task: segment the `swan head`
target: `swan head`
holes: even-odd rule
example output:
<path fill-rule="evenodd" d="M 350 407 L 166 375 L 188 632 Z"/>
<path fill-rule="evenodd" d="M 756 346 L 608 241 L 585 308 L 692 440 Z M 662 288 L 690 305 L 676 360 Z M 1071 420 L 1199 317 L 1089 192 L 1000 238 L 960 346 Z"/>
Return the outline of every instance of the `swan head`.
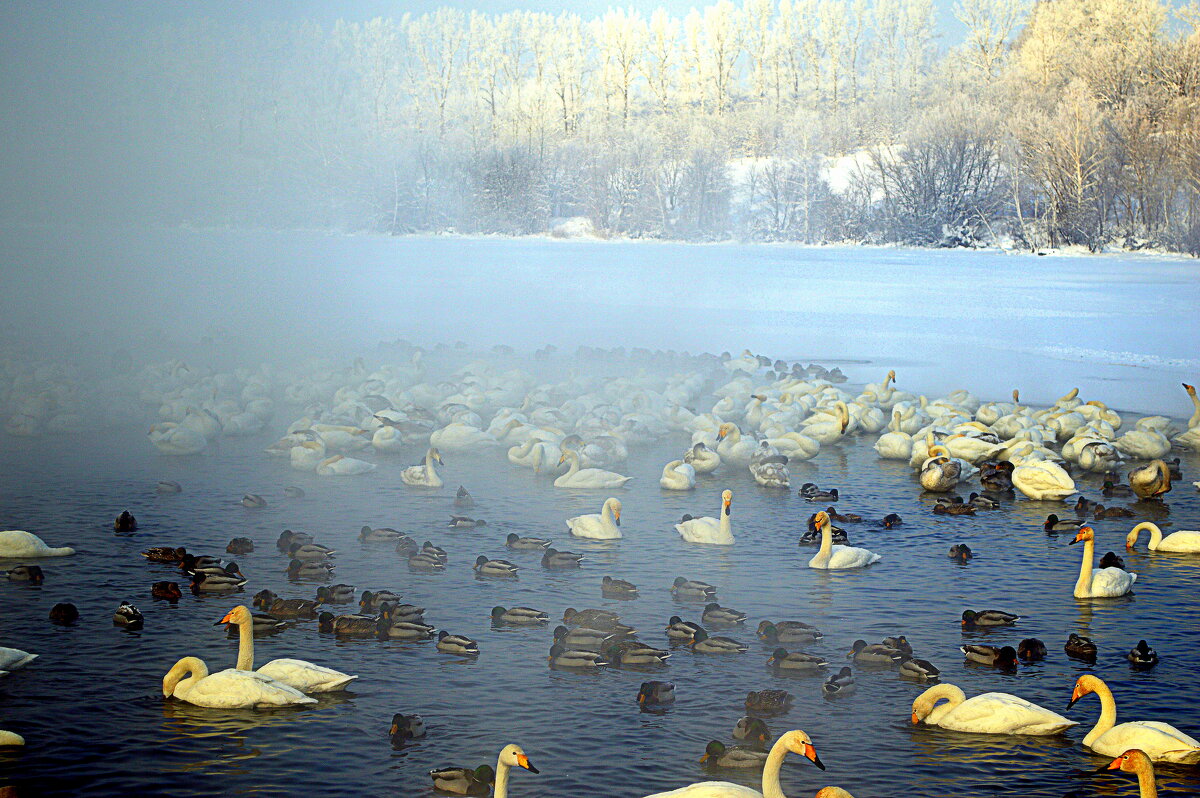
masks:
<path fill-rule="evenodd" d="M 830 524 L 830 517 L 826 511 L 818 511 L 813 518 L 813 526 L 818 530 Z"/>
<path fill-rule="evenodd" d="M 1085 542 L 1094 541 L 1094 530 L 1089 526 L 1085 525 L 1080 527 L 1076 535 L 1071 542 L 1072 544 L 1080 542 Z"/>
<path fill-rule="evenodd" d="M 782 735 L 779 742 L 785 745 L 789 751 L 803 756 L 811 761 L 821 770 L 825 770 L 825 766 L 820 759 L 812 742 L 807 733 L 801 730 L 792 730 Z"/>
<path fill-rule="evenodd" d="M 541 772 L 530 763 L 529 759 L 521 747 L 515 744 L 509 744 L 500 752 L 499 759 L 500 763 L 511 767 L 518 766 L 536 774 Z"/>
<path fill-rule="evenodd" d="M 1190 396 L 1195 397 L 1196 395 L 1196 390 L 1195 386 L 1185 383 L 1181 383 L 1185 390 Z"/>
<path fill-rule="evenodd" d="M 429 452 L 430 458 L 439 465 L 444 465 L 444 463 L 440 451 L 436 448 L 431 448 Z"/>
<path fill-rule="evenodd" d="M 1106 767 L 1098 769 L 1097 773 L 1109 770 L 1117 770 L 1136 773 L 1148 771 L 1153 772 L 1152 762 L 1145 752 L 1137 748 L 1127 750 L 1122 754 L 1111 761 Z"/>
<path fill-rule="evenodd" d="M 253 617 L 249 608 L 243 605 L 239 605 L 232 609 L 227 613 L 218 621 L 214 623 L 214 626 L 231 623 L 236 624 L 253 623 Z"/>
<path fill-rule="evenodd" d="M 609 508 L 616 525 L 620 526 L 621 521 L 622 505 L 619 499 L 615 498 L 609 498 L 605 503 Z"/>
<path fill-rule="evenodd" d="M 724 440 L 731 431 L 733 425 L 727 422 L 720 425 L 716 439 L 719 442 Z"/>
<path fill-rule="evenodd" d="M 1077 680 L 1072 695 L 1071 699 L 1067 706 L 1069 710 L 1076 702 L 1085 696 L 1094 692 L 1104 684 L 1098 677 L 1088 674 L 1083 674 Z"/>
<path fill-rule="evenodd" d="M 722 504 L 723 512 L 726 516 L 731 514 L 731 504 L 732 494 L 731 490 L 725 489 L 722 494 Z"/>
<path fill-rule="evenodd" d="M 185 674 L 190 674 L 193 679 L 198 680 L 208 676 L 207 667 L 203 661 L 195 657 L 183 657 L 168 672 L 163 679 L 163 695 L 165 699 L 172 696 L 178 684 L 185 679 Z"/>

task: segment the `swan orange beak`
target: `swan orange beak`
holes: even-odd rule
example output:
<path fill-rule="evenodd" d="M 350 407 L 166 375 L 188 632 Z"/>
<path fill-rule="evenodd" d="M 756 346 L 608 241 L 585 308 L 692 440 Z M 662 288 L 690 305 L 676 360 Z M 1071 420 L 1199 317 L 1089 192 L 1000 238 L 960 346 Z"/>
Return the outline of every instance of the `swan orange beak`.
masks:
<path fill-rule="evenodd" d="M 616 525 L 620 526 L 621 522 L 621 511 L 617 509 L 614 513 L 614 518 Z"/>
<path fill-rule="evenodd" d="M 221 619 L 213 624 L 214 626 L 218 626 L 226 623 L 230 623 L 234 622 L 231 620 L 232 610 Z"/>
<path fill-rule="evenodd" d="M 565 462 L 566 458 L 565 454 L 559 457 L 561 458 L 558 461 L 557 465 L 561 465 Z"/>
<path fill-rule="evenodd" d="M 919 724 L 919 718 L 914 710 L 911 715 L 911 722 L 915 725 Z"/>
<path fill-rule="evenodd" d="M 528 757 L 524 754 L 517 754 L 517 764 L 521 767 L 535 774 L 541 772 L 530 763 Z"/>
<path fill-rule="evenodd" d="M 1073 691 L 1071 699 L 1067 706 L 1068 709 L 1072 707 L 1076 702 L 1090 692 L 1086 690 L 1081 686 L 1077 684 Z"/>
<path fill-rule="evenodd" d="M 726 436 L 726 432 L 723 428 L 717 433 L 716 439 L 718 442 L 723 440 Z"/>
<path fill-rule="evenodd" d="M 819 769 L 824 770 L 826 769 L 816 752 L 815 748 L 809 741 L 803 744 L 803 755 L 814 763 Z"/>
<path fill-rule="evenodd" d="M 1106 767 L 1100 769 L 1096 772 L 1102 772 L 1110 770 L 1120 770 L 1121 766 L 1125 759 L 1125 754 L 1122 754 L 1111 761 Z"/>

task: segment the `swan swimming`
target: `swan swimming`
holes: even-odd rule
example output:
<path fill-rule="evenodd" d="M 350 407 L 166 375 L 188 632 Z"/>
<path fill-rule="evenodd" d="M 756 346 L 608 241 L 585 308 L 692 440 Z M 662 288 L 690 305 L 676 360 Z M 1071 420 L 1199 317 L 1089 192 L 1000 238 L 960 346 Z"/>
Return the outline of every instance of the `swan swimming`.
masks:
<path fill-rule="evenodd" d="M 674 525 L 676 529 L 684 541 L 691 543 L 722 545 L 732 545 L 736 542 L 731 529 L 731 502 L 732 492 L 728 489 L 723 491 L 720 515 L 720 520 L 709 517 L 693 518 Z"/>
<path fill-rule="evenodd" d="M 600 513 L 583 515 L 566 519 L 566 523 L 571 534 L 577 537 L 592 539 L 622 539 L 622 533 L 620 528 L 622 507 L 621 502 L 616 498 L 608 498 L 604 503 Z"/>

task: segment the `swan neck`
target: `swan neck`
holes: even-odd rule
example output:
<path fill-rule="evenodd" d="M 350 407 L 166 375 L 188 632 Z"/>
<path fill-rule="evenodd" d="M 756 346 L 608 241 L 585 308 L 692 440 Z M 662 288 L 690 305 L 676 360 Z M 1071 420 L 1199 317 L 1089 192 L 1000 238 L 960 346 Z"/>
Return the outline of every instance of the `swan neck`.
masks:
<path fill-rule="evenodd" d="M 1094 540 L 1084 540 L 1084 549 L 1081 564 L 1080 574 L 1074 590 L 1074 596 L 1078 598 L 1091 597 L 1092 573 L 1094 558 Z"/>
<path fill-rule="evenodd" d="M 510 765 L 505 762 L 502 756 L 497 760 L 495 783 L 493 798 L 507 798 L 507 787 L 510 771 Z"/>
<path fill-rule="evenodd" d="M 1139 785 L 1139 798 L 1158 798 L 1158 793 L 1156 785 L 1156 777 L 1152 766 L 1148 762 L 1144 767 L 1140 767 L 1136 772 L 1138 777 Z"/>
<path fill-rule="evenodd" d="M 1101 705 L 1101 712 L 1096 724 L 1083 740 L 1084 746 L 1090 746 L 1092 742 L 1110 730 L 1116 724 L 1116 711 L 1115 700 L 1111 691 L 1105 683 L 1097 679 L 1093 690 L 1099 698 Z"/>
<path fill-rule="evenodd" d="M 817 555 L 818 561 L 823 564 L 828 563 L 831 556 L 832 540 L 831 524 L 827 521 L 820 527 L 821 537 L 821 544 Z"/>
<path fill-rule="evenodd" d="M 253 618 L 239 622 L 239 647 L 236 668 L 239 670 L 250 671 L 254 670 Z"/>
<path fill-rule="evenodd" d="M 783 762 L 788 751 L 786 739 L 788 735 L 783 735 L 773 745 L 764 766 L 762 778 L 762 790 L 764 798 L 786 798 L 780 783 L 779 776 Z"/>
<path fill-rule="evenodd" d="M 1187 424 L 1189 429 L 1200 427 L 1200 397 L 1195 393 L 1191 393 L 1190 397 L 1195 409 Z"/>
<path fill-rule="evenodd" d="M 1154 522 L 1141 522 L 1132 529 L 1128 537 L 1128 542 L 1130 546 L 1135 545 L 1139 533 L 1143 530 L 1148 530 L 1150 535 L 1148 546 L 1149 550 L 1156 550 L 1161 543 L 1163 538 L 1162 530 Z"/>
<path fill-rule="evenodd" d="M 517 455 L 522 457 L 527 456 L 532 452 L 536 438 L 530 437 L 522 444 L 520 444 Z"/>

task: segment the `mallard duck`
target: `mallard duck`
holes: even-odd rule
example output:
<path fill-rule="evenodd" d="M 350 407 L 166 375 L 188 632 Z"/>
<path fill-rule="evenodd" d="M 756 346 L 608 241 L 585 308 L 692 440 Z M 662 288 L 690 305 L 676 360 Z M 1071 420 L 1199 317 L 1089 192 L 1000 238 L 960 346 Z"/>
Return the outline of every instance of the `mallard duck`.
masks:
<path fill-rule="evenodd" d="M 671 591 L 674 596 L 685 598 L 715 599 L 717 590 L 714 586 L 704 582 L 687 579 L 681 576 L 675 578 L 671 587 Z"/>
<path fill-rule="evenodd" d="M 833 506 L 828 506 L 825 511 L 833 521 L 837 522 L 854 523 L 858 523 L 863 521 L 862 516 L 852 513 L 841 514 L 837 512 Z"/>
<path fill-rule="evenodd" d="M 324 603 L 335 604 L 349 603 L 354 601 L 356 589 L 352 586 L 344 584 L 338 584 L 330 586 L 317 587 L 315 603 L 320 604 Z"/>
<path fill-rule="evenodd" d="M 620 617 L 617 613 L 607 610 L 592 608 L 588 608 L 578 611 L 570 607 L 565 610 L 561 619 L 564 623 L 612 632 L 630 633 L 635 630 L 620 622 Z"/>
<path fill-rule="evenodd" d="M 1046 519 L 1043 525 L 1044 531 L 1048 533 L 1059 532 L 1074 532 L 1086 522 L 1076 519 L 1061 519 L 1055 514 L 1049 514 Z"/>
<path fill-rule="evenodd" d="M 386 527 L 374 528 L 368 525 L 363 525 L 360 529 L 359 540 L 365 543 L 377 542 L 382 543 L 396 543 L 403 539 L 408 538 L 408 536 L 395 529 Z"/>
<path fill-rule="evenodd" d="M 949 550 L 948 558 L 964 562 L 973 558 L 973 553 L 967 544 L 954 544 Z"/>
<path fill-rule="evenodd" d="M 638 590 L 636 586 L 626 580 L 618 579 L 605 575 L 602 580 L 602 596 L 610 598 L 636 598 L 638 595 Z"/>
<path fill-rule="evenodd" d="M 389 590 L 382 590 L 376 591 L 364 590 L 361 595 L 359 602 L 360 609 L 365 613 L 373 611 L 377 611 L 386 604 L 399 604 L 401 600 L 401 595 Z"/>
<path fill-rule="evenodd" d="M 747 614 L 730 608 L 721 607 L 718 603 L 712 602 L 706 605 L 702 615 L 702 623 L 708 625 L 719 625 L 730 626 L 743 623 L 747 618 Z"/>
<path fill-rule="evenodd" d="M 209 592 L 234 592 L 240 590 L 247 580 L 243 577 L 211 575 L 202 571 L 198 571 L 193 574 L 190 587 L 194 593 Z"/>
<path fill-rule="evenodd" d="M 435 557 L 444 564 L 448 564 L 448 555 L 445 549 L 439 546 L 433 544 L 427 540 L 422 543 L 420 553 Z"/>
<path fill-rule="evenodd" d="M 671 656 L 671 652 L 655 648 L 635 640 L 624 640 L 619 642 L 610 642 L 601 650 L 605 657 L 610 663 L 619 666 L 656 666 L 665 664 L 665 660 Z"/>
<path fill-rule="evenodd" d="M 402 746 L 407 740 L 420 738 L 425 736 L 426 730 L 423 718 L 418 714 L 406 715 L 398 713 L 393 716 L 389 732 L 393 746 Z"/>
<path fill-rule="evenodd" d="M 890 648 L 896 649 L 907 656 L 911 656 L 913 652 L 912 646 L 904 635 L 886 637 L 882 640 L 881 644 Z"/>
<path fill-rule="evenodd" d="M 671 616 L 666 627 L 666 633 L 669 639 L 688 641 L 692 639 L 697 631 L 702 630 L 702 627 L 698 624 L 684 621 L 678 616 Z"/>
<path fill-rule="evenodd" d="M 477 559 L 473 568 L 476 573 L 482 576 L 497 577 L 513 577 L 517 576 L 518 567 L 509 561 L 503 560 L 494 560 L 490 559 L 485 555 L 480 555 Z"/>
<path fill-rule="evenodd" d="M 1093 512 L 1096 507 L 1102 506 L 1095 502 L 1089 500 L 1082 496 L 1080 496 L 1073 507 L 1077 515 L 1083 517 Z"/>
<path fill-rule="evenodd" d="M 1148 645 L 1147 641 L 1143 640 L 1139 640 L 1138 644 L 1128 652 L 1127 657 L 1128 661 L 1136 668 L 1148 668 L 1157 664 L 1159 660 L 1158 656 L 1155 650 Z"/>
<path fill-rule="evenodd" d="M 141 552 L 142 556 L 153 562 L 177 563 L 181 562 L 187 553 L 185 547 L 154 547 Z"/>
<path fill-rule="evenodd" d="M 368 616 L 363 616 L 373 621 L 374 635 L 381 640 L 393 639 L 406 640 L 425 640 L 433 636 L 436 628 L 416 620 L 407 620 L 386 615 L 382 615 L 377 619 L 372 619 Z M 357 628 L 350 636 L 363 636 Z M 342 616 L 346 617 L 357 617 L 355 616 Z M 339 631 L 335 627 L 335 632 Z"/>
<path fill-rule="evenodd" d="M 882 644 L 868 644 L 865 640 L 859 639 L 854 642 L 851 650 L 847 656 L 857 662 L 883 664 L 895 664 L 903 658 L 904 652 L 890 646 Z"/>
<path fill-rule="evenodd" d="M 297 486 L 288 486 L 283 489 L 284 496 L 288 498 L 304 498 L 306 494 L 304 490 Z"/>
<path fill-rule="evenodd" d="M 490 793 L 490 789 L 495 780 L 495 772 L 490 765 L 485 764 L 473 769 L 454 767 L 441 768 L 428 771 L 435 788 L 443 791 L 463 795 L 479 794 L 484 795 Z"/>
<path fill-rule="evenodd" d="M 336 551 L 323 545 L 310 542 L 304 543 L 293 541 L 289 547 L 288 551 L 291 558 L 306 561 L 325 560 L 336 554 Z"/>
<path fill-rule="evenodd" d="M 418 551 L 410 556 L 407 562 L 410 569 L 418 570 L 437 571 L 444 570 L 447 564 L 435 555 L 427 553 L 423 551 Z"/>
<path fill-rule="evenodd" d="M 1066 644 L 1064 646 L 1064 651 L 1071 657 L 1094 663 L 1097 657 L 1098 652 L 1098 648 L 1094 642 L 1089 638 L 1079 635 L 1075 633 L 1071 633 Z"/>
<path fill-rule="evenodd" d="M 20 565 L 10 569 L 7 573 L 7 579 L 11 581 L 28 582 L 32 584 L 42 584 L 44 581 L 44 574 L 40 566 L 34 565 Z"/>
<path fill-rule="evenodd" d="M 520 536 L 515 533 L 508 533 L 506 540 L 506 547 L 510 549 L 519 550 L 545 550 L 551 545 L 552 540 L 533 537 L 524 537 Z"/>
<path fill-rule="evenodd" d="M 765 765 L 768 753 L 738 746 L 727 746 L 718 741 L 714 740 L 707 744 L 705 754 L 701 757 L 700 762 L 723 768 L 761 768 Z"/>
<path fill-rule="evenodd" d="M 302 544 L 308 544 L 313 542 L 313 537 L 307 533 L 295 532 L 289 529 L 285 529 L 280 535 L 276 542 L 277 548 L 282 552 L 287 554 L 290 550 L 292 545 L 297 543 Z"/>
<path fill-rule="evenodd" d="M 762 744 L 770 740 L 772 735 L 765 721 L 756 717 L 744 716 L 736 722 L 731 735 L 734 739 L 750 740 L 757 744 Z"/>
<path fill-rule="evenodd" d="M 355 614 L 351 615 L 341 615 L 335 616 L 332 612 L 324 611 L 318 617 L 319 630 L 323 632 L 331 632 L 338 636 L 345 637 L 376 637 L 378 633 L 377 628 L 378 619 L 368 616 Z"/>
<path fill-rule="evenodd" d="M 474 500 L 470 493 L 466 490 L 464 486 L 460 485 L 457 490 L 453 505 L 458 508 L 468 508 L 474 506 Z"/>
<path fill-rule="evenodd" d="M 135 517 L 129 511 L 125 510 L 120 513 L 116 518 L 114 522 L 114 532 L 129 532 L 136 531 L 138 525 Z"/>
<path fill-rule="evenodd" d="M 765 620 L 758 625 L 756 633 L 760 640 L 769 643 L 807 643 L 822 639 L 823 635 L 821 631 L 806 623 L 797 621 L 782 621 L 776 624 Z"/>
<path fill-rule="evenodd" d="M 964 629 L 971 629 L 1013 625 L 1019 620 L 1021 616 L 997 610 L 989 610 L 979 611 L 967 610 L 962 613 L 961 624 Z"/>
<path fill-rule="evenodd" d="M 317 602 L 305 599 L 283 599 L 268 591 L 262 591 L 255 596 L 254 605 L 272 617 L 283 619 L 308 619 L 315 618 L 317 614 Z"/>
<path fill-rule="evenodd" d="M 259 509 L 267 506 L 266 500 L 258 494 L 246 493 L 238 503 L 244 507 L 252 509 Z"/>
<path fill-rule="evenodd" d="M 390 619 L 407 622 L 416 622 L 423 623 L 424 619 L 425 608 L 413 604 L 396 602 L 398 603 L 386 603 L 380 606 L 380 615 Z"/>
<path fill-rule="evenodd" d="M 1101 504 L 1094 504 L 1093 515 L 1094 520 L 1101 520 L 1111 518 L 1127 518 L 1134 517 L 1135 513 L 1131 510 L 1127 508 L 1118 506 L 1106 507 Z"/>
<path fill-rule="evenodd" d="M 852 694 L 856 688 L 855 681 L 850 667 L 842 667 L 838 673 L 830 676 L 822 685 L 822 690 L 825 695 L 834 696 L 842 696 Z"/>
<path fill-rule="evenodd" d="M 1013 492 L 1012 474 L 1015 468 L 1009 461 L 990 465 L 986 464 L 982 467 L 979 479 L 982 487 L 987 492 L 1001 494 Z"/>
<path fill-rule="evenodd" d="M 810 672 L 827 668 L 827 663 L 823 658 L 801 652 L 789 652 L 783 648 L 777 648 L 767 660 L 767 665 L 776 671 L 801 671 Z"/>
<path fill-rule="evenodd" d="M 161 581 L 153 583 L 151 591 L 152 597 L 156 599 L 165 599 L 173 602 L 179 600 L 182 596 L 182 592 L 179 586 L 176 582 L 168 581 Z"/>
<path fill-rule="evenodd" d="M 554 548 L 547 548 L 544 553 L 541 560 L 541 564 L 544 568 L 553 569 L 563 569 L 576 568 L 580 567 L 580 562 L 584 557 L 584 555 L 565 551 L 559 551 Z"/>
<path fill-rule="evenodd" d="M 817 522 L 818 513 L 814 513 L 808 518 L 806 531 L 798 541 L 798 545 L 818 545 L 822 543 L 822 534 Z M 831 541 L 835 544 L 845 545 L 849 543 L 848 536 L 845 529 L 830 524 Z"/>
<path fill-rule="evenodd" d="M 180 493 L 182 490 L 180 483 L 169 480 L 161 480 L 156 483 L 156 493 L 167 495 Z"/>
<path fill-rule="evenodd" d="M 730 638 L 721 636 L 710 637 L 703 628 L 696 630 L 689 644 L 694 651 L 709 654 L 734 654 L 743 653 L 748 650 L 748 646 Z"/>
<path fill-rule="evenodd" d="M 330 578 L 335 566 L 331 563 L 325 561 L 311 560 L 304 561 L 297 559 L 292 559 L 289 563 L 287 570 L 289 578 L 317 579 Z"/>
<path fill-rule="evenodd" d="M 473 519 L 465 516 L 451 515 L 448 527 L 455 528 L 472 528 L 486 526 L 486 521 L 482 519 Z"/>
<path fill-rule="evenodd" d="M 1042 641 L 1036 638 L 1028 638 L 1020 641 L 1017 648 L 1017 652 L 1020 659 L 1024 661 L 1038 661 L 1044 659 L 1047 653 L 1046 647 Z"/>
<path fill-rule="evenodd" d="M 188 553 L 183 555 L 178 564 L 178 570 L 183 573 L 190 573 L 200 570 L 207 570 L 218 569 L 222 567 L 220 558 L 212 556 L 202 555 L 198 556 Z"/>
<path fill-rule="evenodd" d="M 932 507 L 932 512 L 939 515 L 962 516 L 975 515 L 976 511 L 976 506 L 969 504 L 957 504 L 937 503 Z"/>
<path fill-rule="evenodd" d="M 811 502 L 835 502 L 839 501 L 839 492 L 836 488 L 827 490 L 823 490 L 811 483 L 806 483 L 801 489 L 799 495 Z"/>
<path fill-rule="evenodd" d="M 49 617 L 51 621 L 57 624 L 64 625 L 74 623 L 79 617 L 79 612 L 75 605 L 71 603 L 58 603 L 50 610 Z"/>
<path fill-rule="evenodd" d="M 557 642 L 551 647 L 548 659 L 552 667 L 575 668 L 591 668 L 607 666 L 609 664 L 600 653 L 588 650 L 568 649 L 561 643 Z"/>
<path fill-rule="evenodd" d="M 610 632 L 587 627 L 581 627 L 569 628 L 560 624 L 553 631 L 553 640 L 566 648 L 599 652 L 618 637 Z"/>
<path fill-rule="evenodd" d="M 937 681 L 940 677 L 940 670 L 926 660 L 908 657 L 900 661 L 899 673 L 900 677 L 922 682 Z"/>
<path fill-rule="evenodd" d="M 1100 559 L 1096 567 L 1103 569 L 1104 568 L 1114 567 L 1120 569 L 1125 570 L 1125 563 L 1124 559 L 1112 551 L 1108 551 Z"/>
<path fill-rule="evenodd" d="M 1017 659 L 1017 652 L 1011 645 L 998 648 L 994 646 L 974 644 L 961 646 L 960 650 L 968 661 L 1005 669 L 1012 669 L 1016 667 Z"/>
<path fill-rule="evenodd" d="M 1106 497 L 1110 498 L 1115 497 L 1125 497 L 1133 495 L 1133 490 L 1127 485 L 1116 483 L 1111 476 L 1106 476 L 1104 482 L 1102 489 L 1102 494 Z"/>
<path fill-rule="evenodd" d="M 468 637 L 449 633 L 443 630 L 438 633 L 436 647 L 440 652 L 463 656 L 476 656 L 480 653 L 477 643 Z"/>
<path fill-rule="evenodd" d="M 902 525 L 903 523 L 902 519 L 897 513 L 888 513 L 882 520 L 883 527 L 887 529 L 891 529 Z"/>
<path fill-rule="evenodd" d="M 750 712 L 766 713 L 786 712 L 791 706 L 794 699 L 786 690 L 769 689 L 760 691 L 748 693 L 744 703 L 746 710 Z"/>
<path fill-rule="evenodd" d="M 122 626 L 128 629 L 140 629 L 144 624 L 144 616 L 136 607 L 128 602 L 122 602 L 113 615 L 113 625 Z"/>
<path fill-rule="evenodd" d="M 996 499 L 973 492 L 968 497 L 968 503 L 978 509 L 987 510 L 995 510 L 999 509 L 1000 505 Z"/>
<path fill-rule="evenodd" d="M 254 543 L 250 538 L 244 537 L 238 537 L 230 540 L 226 548 L 227 553 L 240 555 L 254 552 Z"/>
<path fill-rule="evenodd" d="M 675 699 L 673 683 L 661 681 L 649 681 L 642 683 L 637 696 L 638 703 L 643 706 L 658 706 L 673 703 Z"/>
<path fill-rule="evenodd" d="M 417 543 L 412 537 L 403 534 L 395 540 L 395 551 L 399 554 L 411 556 L 419 551 L 419 547 Z"/>
<path fill-rule="evenodd" d="M 492 607 L 491 615 L 493 622 L 497 624 L 524 625 L 532 625 L 548 623 L 549 617 L 547 613 L 527 607 L 515 607 L 508 609 L 501 606 Z"/>

